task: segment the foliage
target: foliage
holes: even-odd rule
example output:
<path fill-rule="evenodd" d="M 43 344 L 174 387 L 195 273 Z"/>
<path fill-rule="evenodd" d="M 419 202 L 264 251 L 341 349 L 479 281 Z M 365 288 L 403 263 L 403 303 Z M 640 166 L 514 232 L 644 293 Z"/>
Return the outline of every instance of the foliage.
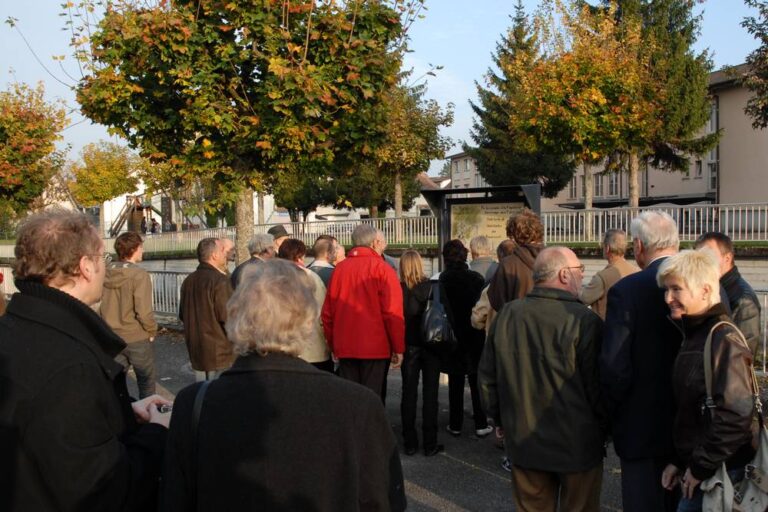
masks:
<path fill-rule="evenodd" d="M 65 108 L 60 102 L 46 103 L 42 82 L 33 88 L 24 84 L 14 83 L 5 91 L 0 92 L 0 204 L 16 213 L 24 212 L 33 201 L 42 195 L 51 178 L 60 170 L 63 163 L 64 153 L 56 149 L 55 142 L 60 139 L 60 132 L 65 128 L 67 121 Z"/>
<path fill-rule="evenodd" d="M 746 5 L 757 10 L 757 16 L 748 17 L 742 22 L 742 26 L 759 41 L 760 46 L 748 55 L 746 62 L 748 68 L 742 80 L 742 84 L 748 88 L 753 94 L 747 102 L 745 111 L 753 120 L 752 127 L 762 129 L 768 126 L 768 2 L 761 0 L 745 0 Z"/>
<path fill-rule="evenodd" d="M 265 173 L 295 171 L 297 163 L 307 157 L 330 160 L 339 149 L 371 152 L 366 140 L 375 130 L 375 98 L 391 83 L 400 61 L 387 48 L 400 34 L 400 21 L 394 10 L 377 1 L 348 3 L 268 0 L 257 5 L 223 1 L 200 2 L 182 1 L 148 7 L 142 2 L 112 3 L 92 37 L 91 54 L 93 64 L 78 88 L 78 100 L 87 116 L 110 127 L 151 158 L 187 164 L 190 173 L 213 178 L 221 202 L 231 202 L 242 187 L 260 184 Z"/>
<path fill-rule="evenodd" d="M 700 134 L 710 114 L 710 101 L 708 89 L 709 74 L 712 69 L 712 63 L 707 50 L 695 53 L 693 48 L 700 31 L 701 17 L 693 14 L 694 3 L 689 0 L 618 0 L 618 17 L 641 22 L 642 39 L 649 57 L 651 79 L 663 93 L 658 102 L 659 125 L 648 147 L 642 154 L 654 167 L 674 171 L 688 171 L 690 163 L 689 154 L 702 154 L 716 145 L 720 137 L 719 133 Z"/>
<path fill-rule="evenodd" d="M 471 131 L 471 137 L 476 146 L 472 147 L 465 143 L 462 148 L 475 159 L 480 173 L 490 185 L 498 185 L 541 183 L 543 196 L 553 197 L 569 183 L 574 171 L 574 163 L 569 155 L 558 155 L 542 151 L 525 151 L 520 148 L 515 132 L 509 129 L 507 106 L 521 100 L 519 85 L 508 71 L 512 68 L 517 70 L 530 69 L 537 60 L 538 45 L 536 36 L 532 33 L 522 2 L 518 0 L 511 27 L 496 48 L 493 58 L 494 65 L 499 69 L 499 74 L 489 69 L 485 77 L 485 85 L 476 84 L 480 104 L 469 102 L 476 116 Z"/>
<path fill-rule="evenodd" d="M 81 161 L 72 163 L 70 169 L 75 179 L 70 185 L 70 189 L 78 202 L 84 206 L 95 206 L 124 194 L 135 192 L 139 181 L 137 174 L 142 163 L 141 159 L 127 148 L 112 142 L 101 141 L 86 145 L 81 151 L 80 155 Z"/>
<path fill-rule="evenodd" d="M 331 170 L 311 168 L 320 164 L 310 161 L 302 165 L 303 172 L 277 173 L 272 180 L 271 190 L 274 196 L 276 204 L 288 209 L 292 222 L 299 222 L 299 213 L 305 221 L 309 214 L 317 209 L 319 205 L 332 203 L 334 199 L 331 192 L 329 175 Z"/>
<path fill-rule="evenodd" d="M 359 208 L 368 208 L 374 211 L 382 212 L 395 207 L 395 175 L 381 173 L 379 168 L 372 163 L 365 163 L 336 175 L 331 183 L 330 198 L 336 207 Z M 416 177 L 409 177 L 401 180 L 403 209 L 409 209 L 420 193 L 421 187 Z"/>

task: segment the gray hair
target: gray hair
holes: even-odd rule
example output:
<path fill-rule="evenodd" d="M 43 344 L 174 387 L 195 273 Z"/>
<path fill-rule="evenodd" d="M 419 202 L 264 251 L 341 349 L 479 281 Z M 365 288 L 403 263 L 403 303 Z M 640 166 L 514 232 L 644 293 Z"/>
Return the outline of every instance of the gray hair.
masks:
<path fill-rule="evenodd" d="M 263 254 L 269 250 L 269 249 L 274 247 L 274 237 L 270 234 L 255 234 L 250 240 L 247 246 L 250 255 L 259 255 Z"/>
<path fill-rule="evenodd" d="M 627 245 L 626 234 L 623 230 L 617 229 L 610 229 L 604 234 L 603 245 L 607 247 L 608 253 L 619 256 L 624 256 L 626 251 Z"/>
<path fill-rule="evenodd" d="M 568 261 L 562 247 L 549 247 L 541 251 L 534 262 L 533 273 L 533 279 L 535 284 L 543 283 L 551 280 L 555 278 L 561 269 L 568 266 Z"/>
<path fill-rule="evenodd" d="M 272 259 L 257 265 L 251 265 L 243 274 L 241 280 L 227 304 L 227 317 L 225 328 L 229 340 L 233 343 L 235 352 L 244 355 L 254 352 L 265 355 L 271 352 L 279 352 L 296 356 L 302 352 L 305 343 L 312 337 L 317 325 L 318 305 L 314 297 L 314 285 L 307 273 L 291 262 L 279 259 Z"/>
<path fill-rule="evenodd" d="M 639 239 L 642 243 L 646 251 L 653 251 L 671 248 L 677 250 L 679 247 L 679 241 L 678 228 L 674 220 L 667 212 L 652 210 L 643 212 L 632 220 L 630 228 L 633 239 Z"/>
<path fill-rule="evenodd" d="M 473 255 L 483 256 L 487 256 L 491 254 L 491 245 L 489 240 L 487 237 L 480 235 L 482 236 L 477 236 L 471 239 L 470 244 L 470 250 Z"/>
<path fill-rule="evenodd" d="M 379 230 L 369 224 L 360 224 L 353 230 L 351 237 L 353 246 L 371 247 Z"/>
<path fill-rule="evenodd" d="M 208 262 L 211 258 L 214 253 L 218 248 L 219 240 L 218 238 L 209 237 L 203 239 L 198 243 L 197 250 L 197 258 L 200 263 Z"/>

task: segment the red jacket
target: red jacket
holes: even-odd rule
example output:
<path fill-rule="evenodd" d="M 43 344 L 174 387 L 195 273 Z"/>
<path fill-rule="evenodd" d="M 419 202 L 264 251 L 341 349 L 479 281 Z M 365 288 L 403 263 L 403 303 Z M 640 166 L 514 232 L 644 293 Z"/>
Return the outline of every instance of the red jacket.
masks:
<path fill-rule="evenodd" d="M 366 247 L 354 247 L 347 254 L 347 258 L 337 266 L 330 281 L 322 311 L 322 322 L 327 343 L 336 357 L 355 359 L 389 359 L 393 353 L 403 353 L 405 349 L 403 305 L 402 290 L 395 271 L 373 249 Z"/>

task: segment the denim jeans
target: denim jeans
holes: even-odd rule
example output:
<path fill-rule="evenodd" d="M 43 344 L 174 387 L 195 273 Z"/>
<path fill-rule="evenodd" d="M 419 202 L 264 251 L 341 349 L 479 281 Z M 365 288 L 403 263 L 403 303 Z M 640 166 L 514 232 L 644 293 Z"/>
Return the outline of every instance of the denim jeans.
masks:
<path fill-rule="evenodd" d="M 148 340 L 128 343 L 126 347 L 114 360 L 123 365 L 127 371 L 130 366 L 133 366 L 136 376 L 139 392 L 140 399 L 156 393 L 156 378 L 153 347 L 152 343 Z"/>

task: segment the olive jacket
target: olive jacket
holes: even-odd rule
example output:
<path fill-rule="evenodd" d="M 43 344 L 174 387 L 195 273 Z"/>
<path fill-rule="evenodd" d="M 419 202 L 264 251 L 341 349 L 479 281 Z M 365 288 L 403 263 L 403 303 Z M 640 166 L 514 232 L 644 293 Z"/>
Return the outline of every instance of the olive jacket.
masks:
<path fill-rule="evenodd" d="M 508 303 L 498 314 L 490 330 L 479 366 L 479 380 L 482 400 L 487 414 L 503 427 L 507 456 L 518 466 L 526 469 L 564 473 L 585 471 L 598 465 L 603 457 L 606 426 L 601 401 L 598 367 L 603 321 L 569 292 L 536 286 L 525 298 Z"/>

